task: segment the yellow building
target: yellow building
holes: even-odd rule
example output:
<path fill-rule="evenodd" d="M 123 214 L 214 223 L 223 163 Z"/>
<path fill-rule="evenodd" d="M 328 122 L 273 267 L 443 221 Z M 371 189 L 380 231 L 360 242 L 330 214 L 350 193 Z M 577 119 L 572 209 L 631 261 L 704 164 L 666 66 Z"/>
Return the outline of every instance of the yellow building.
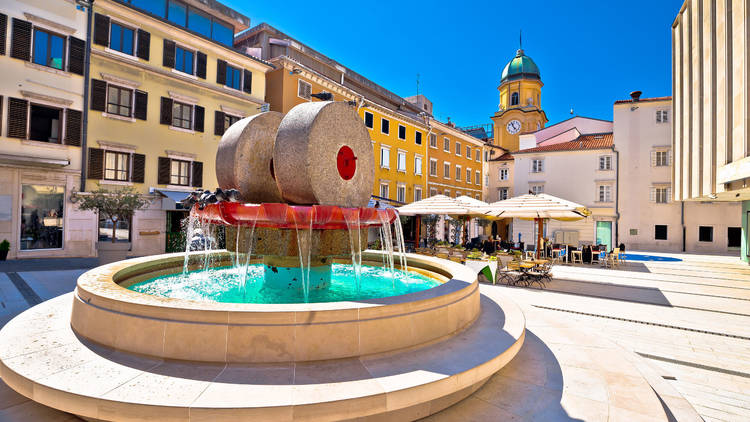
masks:
<path fill-rule="evenodd" d="M 456 128 L 451 124 L 447 124 L 431 119 L 428 140 L 428 153 L 429 195 L 441 194 L 452 197 L 456 197 L 464 195 L 477 199 L 483 199 L 483 153 L 484 142 Z"/>
<path fill-rule="evenodd" d="M 233 35 L 249 26 L 249 19 L 215 1 L 183 0 L 118 1 L 100 0 L 94 3 L 94 8 L 86 148 L 85 188 L 131 186 L 152 198 L 150 208 L 136 213 L 132 221 L 118 229 L 118 240 L 132 242 L 131 255 L 143 255 L 163 252 L 170 249 L 168 234 L 180 231 L 179 223 L 187 213 L 174 203 L 194 188 L 216 189 L 217 184 L 215 174 L 215 158 L 218 142 L 226 127 L 243 117 L 261 112 L 265 98 L 265 74 L 273 68 L 269 63 L 232 49 Z M 108 231 L 100 230 L 101 241 Z"/>
<path fill-rule="evenodd" d="M 538 67 L 530 57 L 525 54 L 523 49 L 518 49 L 515 57 L 504 68 L 501 75 L 501 82 L 498 88 L 499 94 L 499 102 L 498 111 L 491 117 L 494 124 L 494 144 L 510 151 L 515 151 L 519 149 L 519 134 L 536 131 L 543 128 L 548 120 L 545 113 L 541 108 L 541 89 L 543 85 Z"/>

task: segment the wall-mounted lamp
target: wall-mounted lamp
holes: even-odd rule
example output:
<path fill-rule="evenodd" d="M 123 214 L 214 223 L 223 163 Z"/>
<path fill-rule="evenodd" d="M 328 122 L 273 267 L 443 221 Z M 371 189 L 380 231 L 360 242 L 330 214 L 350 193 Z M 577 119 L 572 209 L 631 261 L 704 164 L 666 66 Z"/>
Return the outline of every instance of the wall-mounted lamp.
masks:
<path fill-rule="evenodd" d="M 312 97 L 316 98 L 322 101 L 332 101 L 333 97 L 332 93 L 331 93 L 324 91 L 319 93 L 311 94 L 311 98 Z"/>

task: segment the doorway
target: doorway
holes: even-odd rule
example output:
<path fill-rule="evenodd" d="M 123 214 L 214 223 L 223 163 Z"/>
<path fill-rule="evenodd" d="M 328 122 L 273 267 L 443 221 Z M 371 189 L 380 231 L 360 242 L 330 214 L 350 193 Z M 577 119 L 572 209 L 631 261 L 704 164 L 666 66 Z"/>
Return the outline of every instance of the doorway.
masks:
<path fill-rule="evenodd" d="M 190 216 L 188 211 L 177 210 L 175 211 L 167 211 L 166 226 L 166 241 L 165 250 L 167 253 L 176 252 L 184 252 L 186 247 L 185 231 L 183 228 L 182 221 Z"/>
<path fill-rule="evenodd" d="M 607 251 L 611 250 L 612 242 L 612 221 L 596 221 L 596 243 L 600 245 L 606 245 L 606 249 Z"/>

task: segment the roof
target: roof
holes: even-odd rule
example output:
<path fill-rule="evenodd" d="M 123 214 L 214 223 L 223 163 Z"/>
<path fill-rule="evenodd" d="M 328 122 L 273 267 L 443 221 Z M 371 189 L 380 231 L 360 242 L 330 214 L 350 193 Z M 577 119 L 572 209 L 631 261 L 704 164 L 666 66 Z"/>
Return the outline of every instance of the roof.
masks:
<path fill-rule="evenodd" d="M 510 60 L 503 70 L 501 76 L 501 83 L 508 81 L 520 79 L 532 79 L 541 80 L 540 72 L 538 67 L 530 57 L 525 55 L 523 49 L 518 49 L 514 58 Z"/>
<path fill-rule="evenodd" d="M 613 104 L 621 104 L 637 102 L 647 102 L 664 101 L 668 101 L 672 100 L 672 96 L 664 96 L 660 97 L 642 98 L 636 101 L 632 99 L 624 100 L 618 100 Z"/>
<path fill-rule="evenodd" d="M 613 133 L 608 133 L 581 135 L 577 139 L 572 141 L 542 146 L 517 151 L 512 154 L 545 152 L 564 151 L 587 150 L 592 150 L 610 148 L 614 145 L 613 140 Z"/>
<path fill-rule="evenodd" d="M 508 152 L 505 153 L 498 157 L 490 159 L 489 161 L 513 161 L 514 159 L 512 154 Z"/>

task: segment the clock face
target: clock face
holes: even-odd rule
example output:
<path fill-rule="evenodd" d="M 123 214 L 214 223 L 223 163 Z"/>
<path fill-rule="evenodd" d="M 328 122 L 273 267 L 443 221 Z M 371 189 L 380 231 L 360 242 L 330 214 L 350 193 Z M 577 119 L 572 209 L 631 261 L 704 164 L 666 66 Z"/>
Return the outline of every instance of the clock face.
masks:
<path fill-rule="evenodd" d="M 518 120 L 512 120 L 507 123 L 506 128 L 507 132 L 510 134 L 515 134 L 519 132 L 521 128 L 521 122 Z"/>

